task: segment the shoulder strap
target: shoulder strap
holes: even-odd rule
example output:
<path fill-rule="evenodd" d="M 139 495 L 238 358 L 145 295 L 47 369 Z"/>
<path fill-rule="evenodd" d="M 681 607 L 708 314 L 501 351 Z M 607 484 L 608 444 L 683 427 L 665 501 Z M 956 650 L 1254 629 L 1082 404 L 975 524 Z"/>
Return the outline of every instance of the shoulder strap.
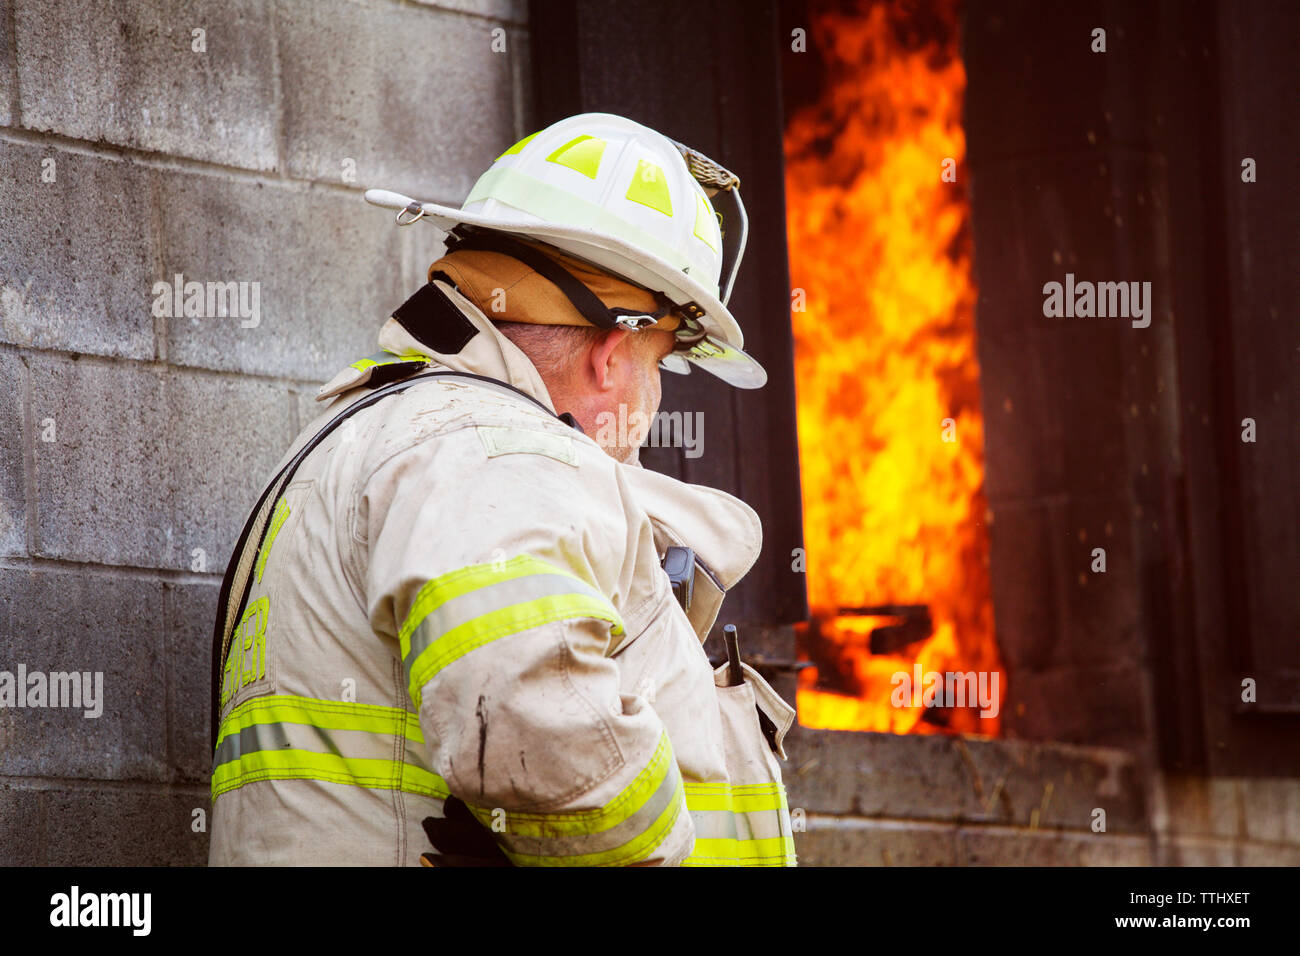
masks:
<path fill-rule="evenodd" d="M 387 397 L 427 380 L 438 378 L 466 379 L 523 397 L 552 416 L 551 410 L 531 395 L 498 380 L 466 372 L 442 371 L 423 373 L 385 385 L 343 409 L 306 443 L 266 486 L 246 522 L 228 564 L 219 594 L 217 615 L 213 634 L 210 744 L 215 749 L 219 729 L 221 684 L 233 630 L 248 599 L 256 556 L 262 548 L 274 506 L 302 462 L 327 436 L 349 417 Z"/>

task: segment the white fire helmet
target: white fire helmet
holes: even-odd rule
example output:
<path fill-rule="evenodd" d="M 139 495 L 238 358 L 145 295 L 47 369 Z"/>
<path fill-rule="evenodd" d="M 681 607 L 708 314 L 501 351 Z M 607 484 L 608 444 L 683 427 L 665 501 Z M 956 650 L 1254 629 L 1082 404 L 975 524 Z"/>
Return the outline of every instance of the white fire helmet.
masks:
<path fill-rule="evenodd" d="M 726 306 L 745 247 L 747 220 L 739 195 L 739 178 L 697 152 L 625 117 L 603 113 L 588 113 L 567 118 L 521 140 L 501 154 L 476 183 L 460 209 L 377 189 L 366 190 L 366 201 L 398 210 L 397 222 L 403 226 L 424 218 L 450 234 L 449 242 L 508 242 L 508 234 L 544 242 L 668 298 L 686 318 L 677 331 L 678 349 L 662 362 L 664 368 L 684 374 L 692 362 L 737 387 L 758 388 L 766 383 L 766 372 L 743 349 L 743 334 Z M 652 316 L 590 314 L 581 302 L 574 302 L 594 324 L 637 328 L 655 323 Z M 721 229 L 713 200 L 723 212 Z"/>

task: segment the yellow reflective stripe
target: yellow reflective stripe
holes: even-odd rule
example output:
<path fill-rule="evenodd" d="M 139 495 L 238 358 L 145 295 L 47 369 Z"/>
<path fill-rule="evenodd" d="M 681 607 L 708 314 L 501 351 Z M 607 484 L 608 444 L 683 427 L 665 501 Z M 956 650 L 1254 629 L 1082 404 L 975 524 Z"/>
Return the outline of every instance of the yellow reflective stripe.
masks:
<path fill-rule="evenodd" d="M 687 782 L 684 787 L 687 806 L 695 821 L 697 834 L 692 854 L 683 862 L 684 866 L 795 866 L 796 858 L 784 785 L 777 782 L 757 784 L 731 785 L 724 782 Z"/>
<path fill-rule="evenodd" d="M 247 727 L 263 724 L 282 723 L 304 724 L 324 729 L 353 730 L 392 734 L 400 732 L 409 740 L 423 744 L 423 737 L 416 714 L 400 708 L 320 699 L 291 695 L 268 695 L 243 702 L 233 710 L 222 723 L 218 741 L 218 747 L 226 736 Z"/>
<path fill-rule="evenodd" d="M 673 797 L 653 825 L 640 836 L 621 847 L 597 853 L 567 856 L 525 855 L 502 849 L 508 857 L 516 866 L 624 866 L 646 859 L 655 848 L 664 841 L 672 830 L 683 808 L 682 792 L 680 784 L 673 790 Z"/>
<path fill-rule="evenodd" d="M 427 363 L 433 361 L 430 357 L 414 351 L 409 350 L 399 353 L 386 349 L 358 360 L 350 364 L 350 367 L 361 370 L 383 365 L 396 364 L 402 362 L 415 361 Z"/>
<path fill-rule="evenodd" d="M 536 132 L 525 137 L 517 142 L 497 157 L 498 160 L 505 156 L 518 154 L 525 148 L 528 143 L 539 134 Z"/>
<path fill-rule="evenodd" d="M 694 851 L 681 865 L 685 866 L 780 866 L 793 865 L 795 860 L 794 844 L 791 835 L 771 838 L 751 840 L 727 839 L 696 839 Z"/>
<path fill-rule="evenodd" d="M 398 634 L 411 699 L 417 708 L 421 705 L 423 686 L 448 665 L 476 649 L 494 640 L 554 621 L 577 618 L 592 618 L 609 622 L 613 635 L 623 634 L 623 622 L 609 601 L 582 579 L 530 555 L 520 555 L 508 561 L 469 566 L 430 580 L 421 588 Z"/>
<path fill-rule="evenodd" d="M 671 746 L 665 733 L 647 767 L 613 801 L 598 810 L 564 814 L 506 813 L 503 818 L 507 829 L 496 837 L 505 855 L 517 866 L 622 866 L 644 860 L 669 835 L 685 806 L 684 790 Z M 489 828 L 494 821 L 492 809 L 470 807 L 476 818 Z"/>
<path fill-rule="evenodd" d="M 514 836 L 553 837 L 571 835 L 586 836 L 613 828 L 636 812 L 669 776 L 675 765 L 672 749 L 667 734 L 662 734 L 653 757 L 635 779 L 606 805 L 596 809 L 557 813 L 532 813 L 509 811 L 506 815 L 506 833 Z M 470 806 L 471 812 L 487 827 L 493 823 L 492 809 Z"/>
<path fill-rule="evenodd" d="M 595 181 L 603 153 L 607 144 L 605 140 L 587 135 L 581 135 L 560 146 L 547 157 L 546 161 L 572 169 Z"/>
<path fill-rule="evenodd" d="M 713 784 L 685 783 L 685 790 L 689 808 L 694 811 L 729 811 L 738 813 L 779 810 L 786 806 L 784 786 L 778 783 L 730 786 L 723 784 Z"/>
<path fill-rule="evenodd" d="M 639 158 L 635 172 L 624 198 L 656 210 L 671 218 L 673 213 L 670 193 L 665 174 L 661 166 Z"/>
<path fill-rule="evenodd" d="M 693 231 L 695 236 L 705 242 L 714 252 L 718 251 L 716 243 L 718 234 L 717 221 L 710 209 L 707 200 L 702 196 L 697 194 L 697 213 Z"/>
<path fill-rule="evenodd" d="M 387 790 L 399 790 L 445 799 L 449 793 L 445 782 L 432 772 L 389 760 L 369 758 L 345 758 L 338 755 L 290 749 L 271 751 L 260 751 L 241 756 L 237 763 L 221 765 L 213 772 L 212 795 L 214 800 L 220 795 L 252 782 L 264 780 L 308 779 Z"/>
<path fill-rule="evenodd" d="M 479 617 L 444 634 L 440 640 L 423 653 L 412 668 L 411 683 L 419 689 L 448 665 L 476 649 L 499 638 L 558 620 L 589 617 L 604 620 L 621 627 L 617 615 L 611 613 L 608 603 L 582 595 L 567 594 L 540 598 L 506 607 Z"/>
<path fill-rule="evenodd" d="M 272 546 L 281 528 L 289 516 L 290 510 L 285 498 L 281 497 L 278 501 L 266 534 L 266 538 L 258 557 L 255 572 L 255 578 L 259 583 L 263 574 L 264 567 Z"/>
<path fill-rule="evenodd" d="M 423 740 L 417 715 L 401 708 L 314 699 L 289 695 L 272 695 L 251 699 L 234 708 L 222 723 L 214 758 L 212 798 L 253 781 L 277 779 L 311 779 L 380 789 L 396 789 L 445 799 L 449 792 L 445 782 L 424 765 Z M 399 735 L 405 738 L 405 761 L 393 761 L 394 739 Z"/>

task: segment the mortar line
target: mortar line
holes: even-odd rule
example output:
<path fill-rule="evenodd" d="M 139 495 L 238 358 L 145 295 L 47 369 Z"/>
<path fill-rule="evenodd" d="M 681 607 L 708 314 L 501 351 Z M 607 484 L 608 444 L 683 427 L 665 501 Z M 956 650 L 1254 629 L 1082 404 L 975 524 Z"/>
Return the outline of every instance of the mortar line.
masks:
<path fill-rule="evenodd" d="M 287 168 L 288 153 L 282 73 L 282 66 L 279 47 L 279 15 L 281 7 L 279 3 L 275 2 L 270 13 L 270 37 L 272 72 L 272 96 L 274 107 L 274 136 L 276 155 L 276 166 L 281 180 L 286 181 L 290 179 Z"/>
<path fill-rule="evenodd" d="M 7 14 L 5 27 L 8 33 L 9 60 L 11 84 L 10 89 L 10 114 L 11 122 L 16 126 L 22 123 L 19 83 L 16 20 L 16 0 L 11 0 L 6 7 Z"/>
<path fill-rule="evenodd" d="M 71 360 L 70 356 L 76 356 L 76 362 L 98 366 L 119 367 L 129 364 L 138 368 L 157 371 L 172 370 L 219 378 L 224 381 L 235 379 L 268 385 L 306 389 L 314 392 L 324 384 L 324 380 L 308 379 L 298 379 L 282 376 L 237 370 L 225 370 L 164 362 L 154 358 L 144 359 L 131 356 L 116 356 L 39 346 L 20 345 L 15 343 L 0 342 L 0 353 L 8 352 L 20 355 L 31 354 L 59 357 Z"/>
<path fill-rule="evenodd" d="M 93 576 L 116 576 L 136 579 L 145 578 L 163 583 L 184 584 L 204 584 L 219 585 L 225 572 L 196 572 L 179 569 L 146 567 L 131 565 L 111 565 L 95 562 L 38 556 L 0 556 L 0 570 L 29 571 L 73 571 L 87 573 Z"/>
<path fill-rule="evenodd" d="M 1017 824 L 1004 821 L 942 820 L 896 817 L 865 817 L 854 815 L 842 815 L 814 811 L 806 813 L 806 820 L 829 820 L 847 822 L 845 829 L 874 829 L 876 824 L 939 831 L 979 830 L 984 831 L 1001 831 L 1011 835 L 1023 836 L 1030 832 L 1029 824 Z M 1096 834 L 1088 828 L 1072 829 L 1056 826 L 1047 827 L 1040 825 L 1033 833 L 1043 837 L 1064 837 L 1126 839 L 1146 844 L 1147 836 L 1145 831 L 1119 831 Z M 819 827 L 818 830 L 832 830 L 843 824 Z"/>
<path fill-rule="evenodd" d="M 361 201 L 364 190 L 356 186 L 323 179 L 302 179 L 278 174 L 276 170 L 256 170 L 198 159 L 148 151 L 132 147 L 104 144 L 81 139 L 55 132 L 40 132 L 0 126 L 0 142 L 37 147 L 53 147 L 73 154 L 110 161 L 132 163 L 144 168 L 204 176 L 215 179 L 282 188 L 303 194 L 322 190 Z M 458 205 L 458 200 L 435 196 L 421 198 L 445 204 Z"/>
<path fill-rule="evenodd" d="M 174 607 L 173 590 L 164 584 L 161 597 L 163 630 L 160 651 L 163 658 L 164 689 L 163 712 L 163 747 L 167 767 L 174 768 L 178 765 L 174 751 L 172 730 L 174 702 L 173 687 L 173 655 L 168 647 L 169 639 L 175 632 L 172 617 Z"/>
<path fill-rule="evenodd" d="M 24 437 L 22 451 L 23 455 L 24 487 L 26 498 L 25 516 L 26 520 L 26 551 L 29 556 L 35 554 L 39 548 L 38 533 L 36 479 L 36 467 L 34 419 L 32 373 L 25 354 L 19 352 L 18 357 L 22 367 L 22 382 L 23 424 Z"/>
<path fill-rule="evenodd" d="M 165 234 L 165 217 L 158 189 L 154 188 L 154 177 L 150 176 L 147 180 L 149 184 L 148 219 L 148 227 L 153 234 L 149 236 L 156 275 L 160 276 L 165 274 L 164 266 L 163 241 Z M 154 354 L 157 361 L 164 364 L 168 361 L 170 321 L 166 311 L 162 315 L 152 314 L 156 312 L 151 307 L 150 311 L 153 316 L 153 329 L 155 340 Z"/>
<path fill-rule="evenodd" d="M 57 789 L 89 790 L 110 789 L 122 791 L 132 790 L 165 794 L 198 795 L 209 797 L 211 787 L 202 783 L 170 783 L 166 781 L 152 781 L 140 779 L 97 779 L 78 777 L 63 777 L 44 775 L 2 775 L 0 779 L 0 786 L 20 785 L 39 792 Z"/>

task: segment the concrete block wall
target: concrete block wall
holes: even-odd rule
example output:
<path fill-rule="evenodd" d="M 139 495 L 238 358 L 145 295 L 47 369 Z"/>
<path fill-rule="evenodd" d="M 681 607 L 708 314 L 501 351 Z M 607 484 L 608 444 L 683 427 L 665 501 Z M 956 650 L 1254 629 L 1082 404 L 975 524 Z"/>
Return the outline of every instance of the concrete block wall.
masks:
<path fill-rule="evenodd" d="M 965 865 L 970 866 L 1300 866 L 1300 781 L 1286 778 L 1207 777 L 1153 772 L 1142 753 L 1126 749 L 1024 741 L 823 731 L 796 727 L 787 738 L 785 774 L 800 865 L 833 866 Z"/>
<path fill-rule="evenodd" d="M 0 707 L 0 864 L 190 864 L 206 862 L 207 841 L 194 812 L 208 807 L 208 674 L 216 594 L 230 549 L 261 484 L 310 412 L 316 387 L 340 367 L 373 350 L 376 331 L 441 251 L 440 234 L 426 226 L 397 230 L 390 214 L 363 203 L 361 190 L 378 185 L 457 205 L 500 150 L 531 130 L 526 4 L 521 0 L 200 0 L 180 6 L 165 0 L 0 0 L 0 671 L 102 673 L 102 715 L 87 718 L 85 708 Z M 154 283 L 188 281 L 257 283 L 257 313 L 199 318 L 156 314 Z"/>
<path fill-rule="evenodd" d="M 826 731 L 797 728 L 787 739 L 788 762 L 785 776 L 795 830 L 795 848 L 801 865 L 975 865 L 1145 865 L 1153 862 L 1147 798 L 1142 773 L 1132 754 L 1124 750 L 1007 740 Z"/>

